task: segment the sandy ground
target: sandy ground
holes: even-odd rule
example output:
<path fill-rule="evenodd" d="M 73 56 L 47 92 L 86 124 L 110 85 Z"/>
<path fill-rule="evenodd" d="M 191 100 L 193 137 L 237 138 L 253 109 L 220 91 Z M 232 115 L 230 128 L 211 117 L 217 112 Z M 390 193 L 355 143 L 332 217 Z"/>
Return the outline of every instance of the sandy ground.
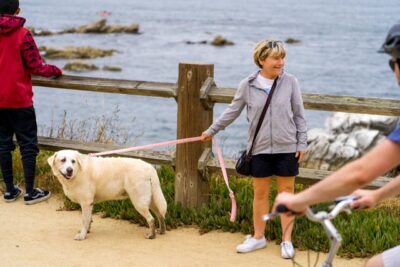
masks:
<path fill-rule="evenodd" d="M 212 232 L 202 235 L 195 228 L 184 228 L 168 231 L 166 235 L 158 235 L 155 240 L 148 240 L 144 238 L 144 234 L 147 229 L 125 221 L 106 218 L 101 218 L 95 214 L 93 219 L 92 230 L 85 241 L 76 241 L 72 239 L 80 227 L 80 211 L 57 211 L 63 204 L 56 196 L 45 202 L 30 206 L 25 205 L 21 199 L 13 203 L 5 203 L 0 200 L 0 266 L 14 267 L 27 266 L 55 266 L 59 267 L 68 266 L 166 266 L 280 266 L 294 266 L 290 260 L 283 260 L 280 256 L 279 247 L 271 242 L 266 249 L 247 254 L 237 254 L 234 247 L 243 241 L 244 235 L 237 233 Z M 337 257 L 334 261 L 334 266 L 348 267 L 362 266 L 365 260 L 361 259 L 348 260 Z M 303 266 L 308 266 L 307 253 L 298 251 L 295 260 Z M 316 258 L 316 253 L 311 253 L 311 260 L 310 267 Z M 320 263 L 324 257 L 324 254 L 320 254 Z"/>

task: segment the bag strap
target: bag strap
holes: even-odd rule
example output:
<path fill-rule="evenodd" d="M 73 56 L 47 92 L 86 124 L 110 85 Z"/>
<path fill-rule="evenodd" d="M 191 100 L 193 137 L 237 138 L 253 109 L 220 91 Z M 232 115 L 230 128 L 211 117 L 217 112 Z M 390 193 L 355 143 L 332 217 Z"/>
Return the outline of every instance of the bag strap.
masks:
<path fill-rule="evenodd" d="M 279 77 L 280 76 L 276 77 L 274 81 L 270 92 L 267 98 L 266 103 L 263 109 L 258 122 L 256 129 L 251 146 L 249 152 L 247 153 L 247 157 L 251 157 L 251 152 L 253 148 L 255 141 L 255 140 L 260 129 L 264 118 L 267 110 L 270 104 L 272 97 L 273 94 L 276 87 L 277 81 Z"/>

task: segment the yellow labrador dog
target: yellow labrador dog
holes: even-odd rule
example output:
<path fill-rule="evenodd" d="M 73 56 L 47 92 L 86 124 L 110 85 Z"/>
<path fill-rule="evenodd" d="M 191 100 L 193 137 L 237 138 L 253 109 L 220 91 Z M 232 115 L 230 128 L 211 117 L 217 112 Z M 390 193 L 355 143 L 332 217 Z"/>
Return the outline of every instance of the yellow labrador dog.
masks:
<path fill-rule="evenodd" d="M 145 236 L 150 239 L 154 239 L 156 235 L 154 219 L 150 212 L 150 208 L 158 218 L 160 227 L 158 232 L 163 235 L 166 229 L 164 220 L 167 209 L 167 204 L 161 189 L 159 179 L 156 171 L 153 166 L 139 159 L 134 159 L 118 157 L 94 157 L 82 154 L 74 150 L 61 150 L 48 158 L 48 163 L 51 167 L 53 173 L 59 180 L 63 188 L 65 195 L 73 201 L 80 204 L 82 211 L 82 227 L 79 233 L 75 236 L 75 240 L 81 240 L 85 239 L 89 230 L 92 219 L 93 203 L 109 200 L 124 199 L 129 197 L 137 211 L 145 218 L 149 226 L 150 230 Z"/>

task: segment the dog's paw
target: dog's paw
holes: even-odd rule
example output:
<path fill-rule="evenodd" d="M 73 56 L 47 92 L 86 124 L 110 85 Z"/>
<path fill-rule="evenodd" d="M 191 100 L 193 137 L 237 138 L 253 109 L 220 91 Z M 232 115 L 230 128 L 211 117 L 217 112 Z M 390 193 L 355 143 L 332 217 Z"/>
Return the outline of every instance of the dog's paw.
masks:
<path fill-rule="evenodd" d="M 166 226 L 164 220 L 162 220 L 160 224 L 160 226 L 157 230 L 157 233 L 161 234 L 165 234 L 166 232 Z"/>
<path fill-rule="evenodd" d="M 80 233 L 78 234 L 73 238 L 78 241 L 82 241 L 82 240 L 86 239 L 86 234 L 82 234 Z"/>
<path fill-rule="evenodd" d="M 157 229 L 156 233 L 157 231 L 157 235 L 158 234 L 162 235 L 166 233 L 165 229 Z"/>
<path fill-rule="evenodd" d="M 155 239 L 156 238 L 156 234 L 152 232 L 148 233 L 146 233 L 145 236 L 145 238 L 150 239 Z"/>

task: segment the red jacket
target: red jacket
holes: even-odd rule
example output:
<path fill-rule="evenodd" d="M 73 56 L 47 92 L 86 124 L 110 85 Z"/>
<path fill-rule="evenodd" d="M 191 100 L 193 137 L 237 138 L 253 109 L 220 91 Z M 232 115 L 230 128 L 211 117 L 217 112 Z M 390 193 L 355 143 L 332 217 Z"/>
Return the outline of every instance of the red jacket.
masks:
<path fill-rule="evenodd" d="M 33 95 L 31 78 L 31 74 L 46 77 L 59 76 L 63 73 L 60 69 L 53 65 L 43 64 L 42 60 L 35 42 L 31 34 L 27 29 L 23 27 L 25 19 L 20 17 L 8 15 L 0 15 L 0 108 L 21 108 L 33 106 Z"/>

